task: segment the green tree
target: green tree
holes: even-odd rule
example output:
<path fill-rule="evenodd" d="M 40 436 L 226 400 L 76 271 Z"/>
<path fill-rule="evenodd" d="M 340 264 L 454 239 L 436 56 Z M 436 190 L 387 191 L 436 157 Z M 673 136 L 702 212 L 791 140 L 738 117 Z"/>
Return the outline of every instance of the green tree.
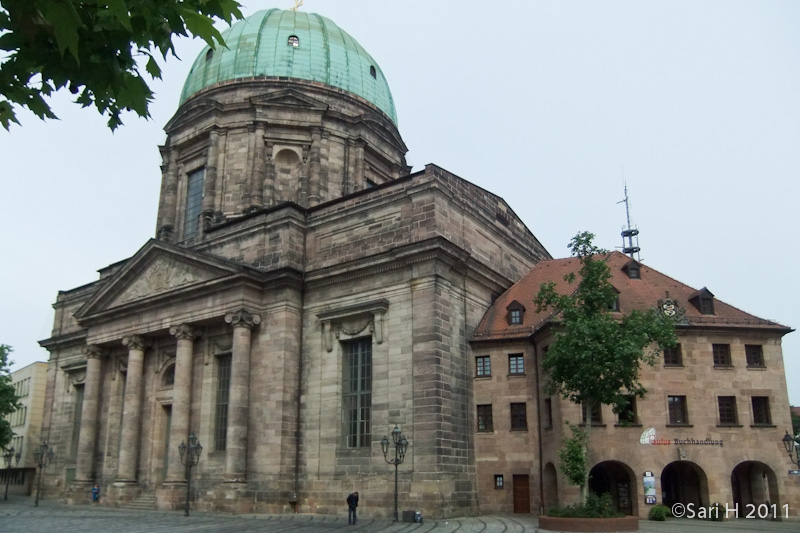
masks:
<path fill-rule="evenodd" d="M 800 416 L 795 411 L 795 407 L 790 405 L 790 410 L 792 426 L 794 434 L 796 435 L 800 434 Z"/>
<path fill-rule="evenodd" d="M 169 53 L 175 54 L 172 37 L 189 35 L 201 37 L 213 48 L 218 43 L 224 45 L 222 37 L 213 25 L 216 20 L 232 21 L 234 17 L 241 18 L 240 6 L 236 0 L 0 0 L 0 123 L 8 130 L 12 121 L 18 123 L 15 107 L 27 108 L 40 118 L 57 118 L 44 98 L 65 87 L 76 96 L 76 102 L 85 107 L 94 105 L 100 113 L 109 115 L 108 125 L 113 130 L 121 124 L 120 115 L 125 109 L 149 118 L 149 106 L 154 94 L 140 72 L 141 65 L 152 78 L 160 78 L 162 72 L 155 58 L 161 56 L 165 61 Z"/>
<path fill-rule="evenodd" d="M 643 398 L 647 391 L 639 380 L 641 364 L 654 365 L 661 346 L 674 346 L 676 339 L 672 320 L 653 309 L 644 311 L 634 310 L 618 319 L 610 311 L 618 295 L 610 281 L 611 274 L 605 259 L 607 252 L 593 245 L 593 233 L 581 232 L 570 241 L 572 256 L 577 256 L 580 262 L 578 276 L 571 272 L 564 279 L 571 285 L 578 284 L 570 295 L 557 292 L 555 282 L 543 283 L 535 299 L 538 311 L 551 310 L 556 327 L 555 337 L 542 362 L 547 378 L 548 394 L 558 393 L 564 398 L 581 405 L 611 404 L 616 413 L 623 412 L 628 404 L 628 394 Z M 583 440 L 584 456 L 590 437 L 590 423 Z M 586 474 L 580 488 L 582 501 L 586 500 Z"/>
<path fill-rule="evenodd" d="M 9 367 L 11 363 L 9 360 L 9 354 L 13 351 L 11 347 L 4 344 L 0 344 L 0 449 L 6 450 L 14 434 L 11 428 L 10 422 L 6 420 L 6 416 L 14 412 L 19 407 L 18 398 L 12 385 L 12 380 Z"/>

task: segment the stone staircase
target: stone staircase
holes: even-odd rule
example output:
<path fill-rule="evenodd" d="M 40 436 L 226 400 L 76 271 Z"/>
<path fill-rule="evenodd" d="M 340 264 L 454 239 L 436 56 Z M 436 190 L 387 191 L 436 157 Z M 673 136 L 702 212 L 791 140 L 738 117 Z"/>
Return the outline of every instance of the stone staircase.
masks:
<path fill-rule="evenodd" d="M 127 509 L 148 510 L 156 510 L 156 495 L 152 492 L 148 493 L 144 493 L 135 499 L 119 506 L 121 508 Z"/>

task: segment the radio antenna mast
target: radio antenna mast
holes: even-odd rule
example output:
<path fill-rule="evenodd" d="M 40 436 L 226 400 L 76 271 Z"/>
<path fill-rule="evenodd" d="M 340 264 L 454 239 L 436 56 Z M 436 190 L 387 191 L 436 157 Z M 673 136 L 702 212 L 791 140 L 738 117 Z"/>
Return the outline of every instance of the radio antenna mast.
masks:
<path fill-rule="evenodd" d="M 639 255 L 640 249 L 638 239 L 639 230 L 631 227 L 630 209 L 630 205 L 627 190 L 627 185 L 624 181 L 624 191 L 625 195 L 623 200 L 616 203 L 624 203 L 626 208 L 626 212 L 627 228 L 623 227 L 621 234 L 623 241 L 622 252 L 639 261 Z"/>

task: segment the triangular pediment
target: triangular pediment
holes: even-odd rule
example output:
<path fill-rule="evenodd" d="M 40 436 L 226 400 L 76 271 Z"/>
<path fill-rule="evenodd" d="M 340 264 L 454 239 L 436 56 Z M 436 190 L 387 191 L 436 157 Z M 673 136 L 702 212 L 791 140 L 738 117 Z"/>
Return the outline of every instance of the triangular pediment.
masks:
<path fill-rule="evenodd" d="M 144 302 L 192 288 L 218 279 L 225 278 L 251 270 L 250 268 L 230 261 L 195 252 L 156 240 L 151 240 L 122 266 L 76 314 L 77 319 L 139 302 Z"/>
<path fill-rule="evenodd" d="M 259 105 L 274 105 L 286 107 L 326 110 L 329 106 L 325 103 L 310 97 L 298 91 L 291 89 L 287 89 L 256 96 L 250 99 L 252 104 Z"/>

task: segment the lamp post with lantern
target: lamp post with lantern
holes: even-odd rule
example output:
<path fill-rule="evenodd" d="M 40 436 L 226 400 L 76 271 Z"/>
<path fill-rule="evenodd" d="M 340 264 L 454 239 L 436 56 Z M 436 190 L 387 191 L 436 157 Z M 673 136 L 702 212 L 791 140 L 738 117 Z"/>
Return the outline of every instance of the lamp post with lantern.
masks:
<path fill-rule="evenodd" d="M 787 431 L 785 435 L 781 440 L 788 454 L 790 459 L 795 465 L 800 466 L 800 435 L 792 437 Z"/>
<path fill-rule="evenodd" d="M 6 468 L 6 481 L 4 501 L 8 499 L 8 491 L 11 474 L 12 460 L 15 459 L 16 461 L 16 465 L 17 467 L 21 458 L 21 452 L 14 453 L 15 449 L 12 447 L 4 453 L 3 458 L 5 462 Z"/>
<path fill-rule="evenodd" d="M 192 467 L 198 464 L 203 448 L 195 434 L 191 433 L 189 436 L 189 444 L 188 446 L 182 441 L 178 447 L 180 456 L 181 463 L 186 466 L 187 487 L 186 491 L 185 512 L 185 516 L 189 516 L 189 505 L 191 478 L 191 471 Z"/>
<path fill-rule="evenodd" d="M 41 485 L 41 481 L 43 476 L 43 472 L 49 462 L 50 463 L 54 458 L 55 454 L 54 450 L 50 449 L 44 440 L 34 453 L 35 462 L 39 469 L 39 476 L 37 482 L 37 488 L 35 502 L 35 506 L 38 507 Z"/>
<path fill-rule="evenodd" d="M 404 460 L 407 449 L 409 443 L 405 436 L 403 436 L 401 431 L 396 424 L 391 433 L 394 446 L 394 459 L 389 459 L 387 455 L 389 451 L 390 442 L 386 436 L 382 439 L 381 444 L 382 449 L 385 460 L 388 464 L 393 464 L 395 468 L 394 485 L 394 522 L 398 522 L 398 467 Z"/>

